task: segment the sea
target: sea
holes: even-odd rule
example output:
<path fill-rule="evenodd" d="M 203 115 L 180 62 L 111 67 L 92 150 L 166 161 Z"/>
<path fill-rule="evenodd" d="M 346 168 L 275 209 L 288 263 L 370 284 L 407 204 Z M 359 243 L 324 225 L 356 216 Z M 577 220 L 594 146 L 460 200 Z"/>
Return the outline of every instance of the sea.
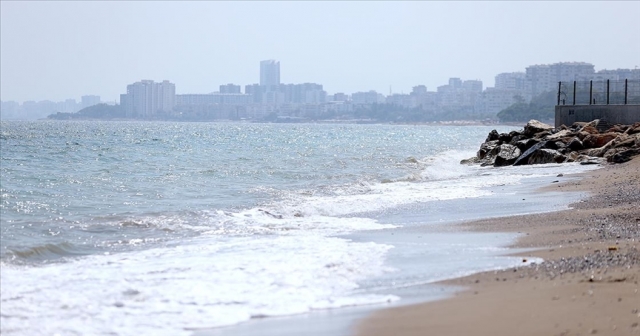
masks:
<path fill-rule="evenodd" d="M 360 306 L 384 306 L 394 302 L 411 302 L 402 289 L 478 272 L 521 265 L 522 258 L 507 256 L 518 233 L 467 233 L 452 229 L 457 221 L 559 209 L 569 205 L 567 197 L 541 197 L 529 204 L 519 193 L 532 188 L 530 181 L 556 179 L 559 174 L 577 173 L 591 168 L 574 164 L 498 168 L 462 165 L 459 160 L 472 157 L 492 128 L 504 133 L 517 128 L 510 126 L 446 126 L 367 124 L 279 124 L 235 122 L 203 123 L 135 121 L 1 121 L 0 195 L 1 269 L 0 332 L 5 335 L 190 335 L 198 331 L 240 325 L 248 321 Z"/>

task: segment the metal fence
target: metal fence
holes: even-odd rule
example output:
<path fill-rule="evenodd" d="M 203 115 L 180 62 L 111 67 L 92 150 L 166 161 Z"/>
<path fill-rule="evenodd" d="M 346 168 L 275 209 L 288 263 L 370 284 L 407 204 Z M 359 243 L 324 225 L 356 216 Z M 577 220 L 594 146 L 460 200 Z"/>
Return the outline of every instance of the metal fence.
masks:
<path fill-rule="evenodd" d="M 640 80 L 634 79 L 624 79 L 622 80 L 603 80 L 559 82 L 558 86 L 557 105 L 626 105 L 631 104 L 636 105 L 640 105 Z"/>

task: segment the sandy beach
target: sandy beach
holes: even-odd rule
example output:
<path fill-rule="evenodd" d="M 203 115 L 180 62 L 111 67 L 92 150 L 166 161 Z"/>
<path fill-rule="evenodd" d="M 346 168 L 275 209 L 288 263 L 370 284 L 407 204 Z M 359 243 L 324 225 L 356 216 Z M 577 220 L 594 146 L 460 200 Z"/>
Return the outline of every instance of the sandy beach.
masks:
<path fill-rule="evenodd" d="M 358 335 L 607 335 L 640 335 L 640 156 L 631 161 L 617 165 L 606 165 L 601 169 L 582 174 L 582 178 L 564 182 L 565 176 L 558 176 L 558 182 L 542 187 L 543 190 L 588 192 L 590 196 L 574 205 L 568 210 L 539 214 L 489 219 L 461 224 L 466 230 L 496 232 L 520 232 L 522 236 L 513 247 L 535 249 L 525 255 L 544 259 L 544 263 L 493 272 L 487 272 L 444 282 L 448 284 L 467 288 L 450 299 L 422 304 L 397 307 L 378 311 L 356 324 L 354 332 Z"/>

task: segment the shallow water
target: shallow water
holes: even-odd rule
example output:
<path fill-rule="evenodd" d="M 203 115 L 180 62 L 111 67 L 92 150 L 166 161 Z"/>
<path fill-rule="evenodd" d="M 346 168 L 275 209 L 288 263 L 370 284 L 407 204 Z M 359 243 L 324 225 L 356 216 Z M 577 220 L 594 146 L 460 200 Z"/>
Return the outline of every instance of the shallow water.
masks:
<path fill-rule="evenodd" d="M 2 334 L 189 334 L 194 329 L 235 324 L 256 317 L 296 314 L 313 310 L 394 301 L 392 278 L 399 270 L 387 259 L 394 244 L 355 239 L 344 235 L 411 225 L 411 214 L 443 202 L 462 200 L 471 208 L 474 200 L 491 196 L 491 186 L 518 184 L 525 177 L 546 176 L 588 169 L 575 165 L 543 169 L 497 169 L 458 165 L 459 160 L 473 155 L 491 127 L 429 127 L 425 126 L 135 122 L 37 122 L 1 122 L 0 183 L 2 294 L 0 322 Z M 454 277 L 471 265 L 447 263 L 454 256 L 466 256 L 466 260 L 491 260 L 512 237 L 475 241 L 461 252 L 457 237 L 438 237 L 433 241 L 443 253 L 437 276 Z M 474 262 L 473 271 L 509 265 L 510 261 L 501 258 L 498 264 Z M 434 280 L 423 274 L 419 281 Z M 372 281 L 383 281 L 381 286 L 372 286 Z"/>

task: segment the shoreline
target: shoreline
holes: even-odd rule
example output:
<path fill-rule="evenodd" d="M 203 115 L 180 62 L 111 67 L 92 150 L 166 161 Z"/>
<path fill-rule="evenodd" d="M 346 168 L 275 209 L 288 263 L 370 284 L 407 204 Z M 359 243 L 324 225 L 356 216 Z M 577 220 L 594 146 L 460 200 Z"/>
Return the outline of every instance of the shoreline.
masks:
<path fill-rule="evenodd" d="M 517 232 L 524 234 L 510 248 L 527 249 L 527 256 L 543 258 L 545 262 L 534 265 L 480 273 L 465 277 L 444 281 L 438 284 L 467 288 L 448 299 L 437 301 L 377 310 L 353 325 L 353 332 L 358 335 L 535 335 L 576 335 L 595 334 L 618 335 L 640 335 L 640 179 L 640 157 L 629 162 L 579 174 L 582 178 L 543 187 L 539 191 L 560 191 L 589 192 L 589 197 L 571 205 L 572 209 L 527 215 L 492 218 L 457 224 L 459 228 L 472 232 Z"/>
<path fill-rule="evenodd" d="M 266 335 L 351 335 L 355 325 L 374 312 L 391 308 L 400 307 L 446 299 L 464 290 L 464 286 L 448 284 L 426 274 L 432 271 L 420 270 L 425 264 L 424 258 L 431 258 L 440 249 L 428 247 L 453 241 L 462 248 L 480 248 L 481 255 L 471 255 L 463 258 L 456 256 L 448 263 L 466 261 L 465 269 L 459 269 L 457 273 L 439 279 L 455 279 L 468 274 L 477 274 L 486 270 L 504 269 L 519 264 L 521 259 L 510 255 L 516 252 L 526 253 L 530 249 L 509 249 L 519 235 L 514 232 L 476 232 L 463 228 L 463 224 L 484 219 L 505 218 L 518 215 L 546 213 L 565 210 L 570 204 L 586 197 L 584 192 L 561 192 L 554 190 L 543 192 L 538 191 L 540 185 L 555 186 L 556 174 L 563 172 L 567 175 L 565 182 L 579 179 L 567 173 L 568 168 L 555 164 L 554 173 L 543 176 L 527 176 L 520 183 L 498 185 L 486 188 L 488 195 L 469 199 L 463 198 L 422 203 L 418 206 L 400 207 L 393 212 L 372 216 L 384 224 L 403 223 L 402 227 L 385 230 L 366 231 L 347 234 L 343 238 L 358 242 L 373 242 L 395 246 L 386 257 L 386 263 L 402 271 L 388 273 L 361 283 L 361 289 L 375 293 L 400 296 L 402 300 L 386 303 L 310 311 L 306 313 L 287 316 L 276 316 L 263 319 L 254 319 L 235 325 L 198 331 L 194 335 L 204 336 L 209 335 L 241 336 Z M 379 283 L 394 284 L 392 288 L 379 287 Z M 430 265 L 432 269 L 440 267 L 437 263 Z M 408 278 L 413 284 L 404 286 Z"/>

